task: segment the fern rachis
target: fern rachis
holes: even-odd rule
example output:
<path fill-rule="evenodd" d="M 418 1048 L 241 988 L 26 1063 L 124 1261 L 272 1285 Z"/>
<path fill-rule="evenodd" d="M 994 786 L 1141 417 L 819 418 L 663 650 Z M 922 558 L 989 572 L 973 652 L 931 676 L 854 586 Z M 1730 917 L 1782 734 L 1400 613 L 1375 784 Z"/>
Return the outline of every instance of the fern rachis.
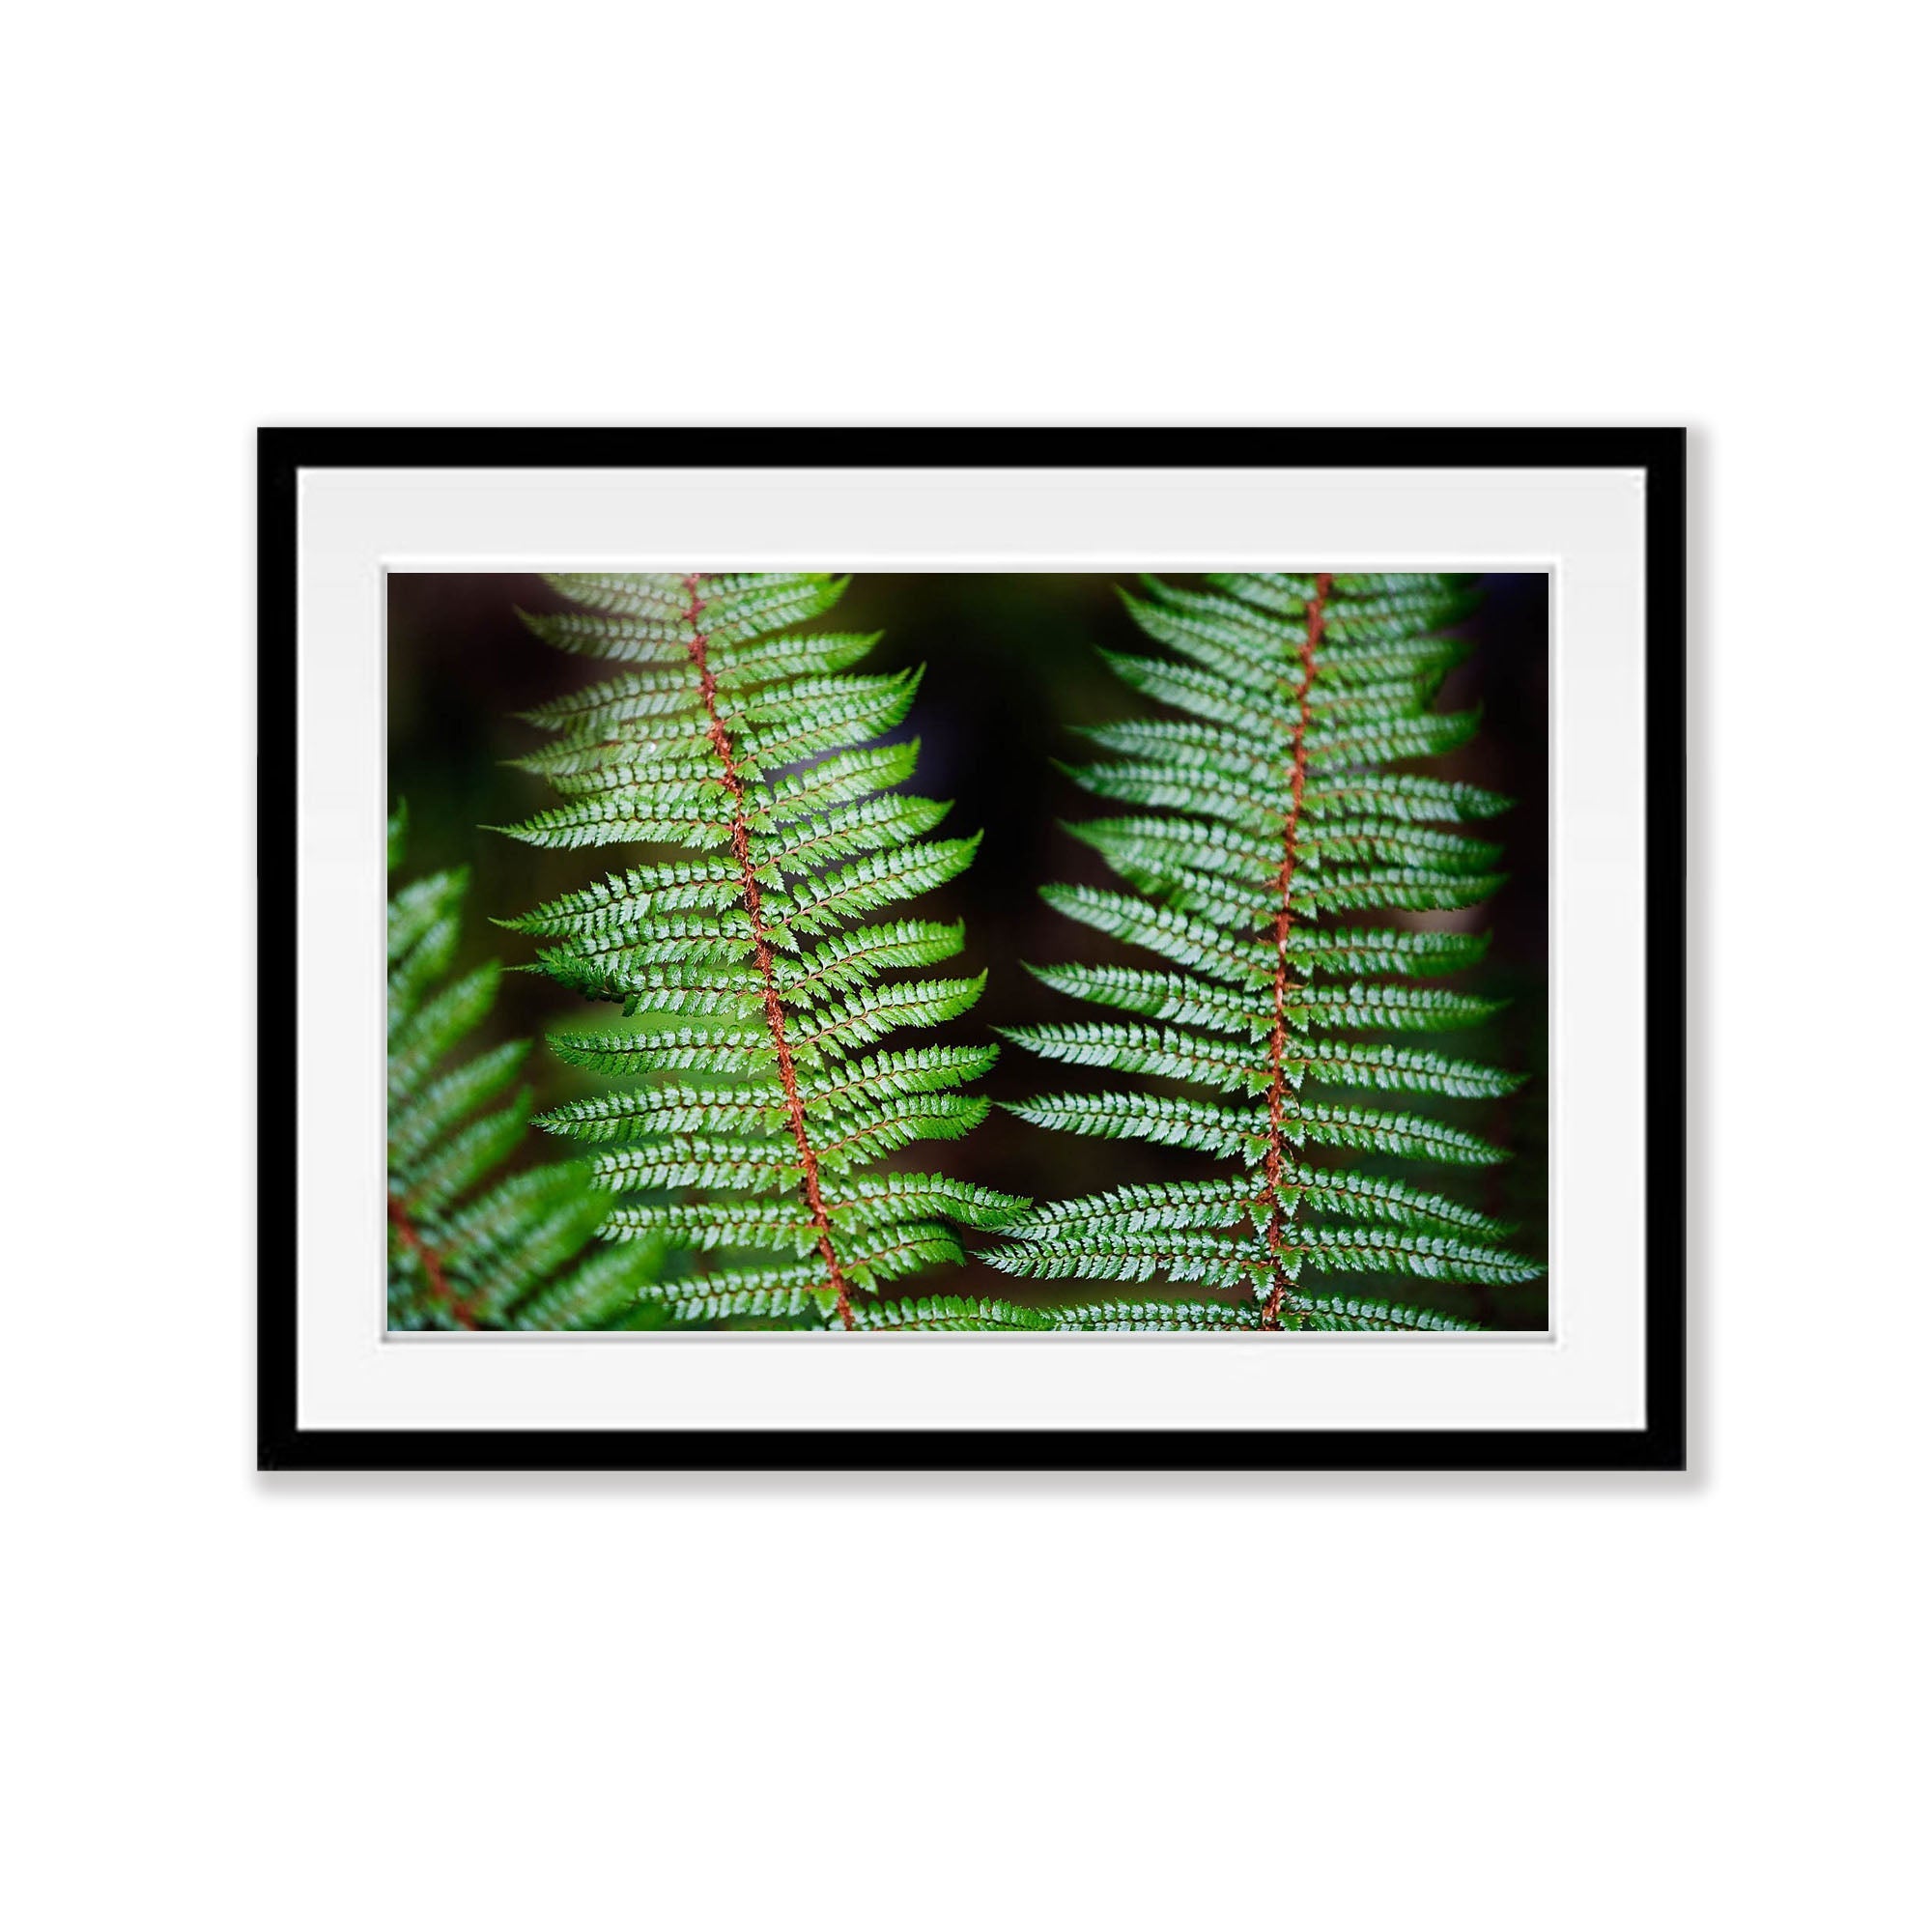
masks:
<path fill-rule="evenodd" d="M 761 891 L 751 855 L 749 805 L 745 786 L 717 700 L 717 678 L 708 662 L 708 640 L 700 627 L 703 606 L 700 577 L 685 579 L 690 597 L 683 614 L 691 632 L 689 652 L 706 720 L 706 734 L 718 756 L 722 782 L 731 805 L 730 844 L 739 878 L 780 1086 L 783 1094 L 787 1125 L 799 1156 L 800 1184 L 841 1325 L 852 1326 L 850 1287 L 839 1262 L 820 1183 L 817 1154 L 812 1146 L 773 960 L 770 933 L 764 922 Z"/>
<path fill-rule="evenodd" d="M 1299 1193 L 1285 1204 L 1281 1186 L 1285 1164 L 1285 1097 L 1287 1091 L 1288 1001 L 1291 984 L 1289 937 L 1293 923 L 1298 831 L 1305 793 L 1313 689 L 1333 576 L 1324 573 L 1316 579 L 1314 594 L 1307 604 L 1294 703 L 1295 713 L 1289 752 L 1289 808 L 1284 828 L 1282 857 L 1275 882 L 1277 902 L 1273 937 L 1272 1022 L 1268 1047 L 1268 1135 L 1263 1172 L 1268 1213 L 1267 1238 L 1270 1255 L 1278 1261 L 1286 1220 L 1299 1208 Z M 1277 1265 L 1264 1312 L 1269 1326 L 1278 1321 L 1286 1282 Z"/>

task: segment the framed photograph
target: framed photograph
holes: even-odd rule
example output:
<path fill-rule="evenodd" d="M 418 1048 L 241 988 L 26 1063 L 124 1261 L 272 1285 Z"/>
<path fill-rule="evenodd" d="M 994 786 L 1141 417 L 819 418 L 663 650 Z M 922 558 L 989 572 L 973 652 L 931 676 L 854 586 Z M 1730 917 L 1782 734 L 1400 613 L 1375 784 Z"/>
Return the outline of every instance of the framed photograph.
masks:
<path fill-rule="evenodd" d="M 1682 1468 L 1686 1442 L 1684 1177 L 1685 446 L 1681 430 L 273 430 L 260 433 L 260 884 L 263 979 L 294 993 L 260 1037 L 259 1462 L 264 1468 Z"/>

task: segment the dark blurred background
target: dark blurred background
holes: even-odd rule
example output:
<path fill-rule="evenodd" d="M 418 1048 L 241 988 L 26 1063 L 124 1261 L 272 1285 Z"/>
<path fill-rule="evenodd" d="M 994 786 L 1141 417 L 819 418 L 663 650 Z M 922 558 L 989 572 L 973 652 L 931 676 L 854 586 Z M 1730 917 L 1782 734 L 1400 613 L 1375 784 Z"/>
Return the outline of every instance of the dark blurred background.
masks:
<path fill-rule="evenodd" d="M 997 1026 L 1099 1014 L 1037 983 L 1020 962 L 1135 957 L 1131 951 L 1051 911 L 1035 890 L 1051 879 L 1120 885 L 1061 821 L 1130 809 L 1090 798 L 1054 765 L 1087 755 L 1073 725 L 1154 711 L 1108 672 L 1095 647 L 1160 652 L 1130 621 L 1110 578 L 1092 575 L 859 575 L 822 627 L 886 633 L 863 668 L 926 668 L 906 731 L 923 745 L 914 790 L 955 803 L 942 832 L 984 831 L 978 862 L 946 889 L 905 908 L 909 916 L 966 920 L 966 954 L 940 973 L 991 971 L 982 1002 L 945 1037 L 991 1039 Z M 463 962 L 528 960 L 532 943 L 487 924 L 636 860 L 624 852 L 542 852 L 478 827 L 512 822 L 556 801 L 542 781 L 502 765 L 543 739 L 511 715 L 611 669 L 549 650 L 520 624 L 514 611 L 566 608 L 536 576 L 392 573 L 388 580 L 388 739 L 390 798 L 407 797 L 412 826 L 402 877 L 441 866 L 469 866 L 472 877 Z M 1493 938 L 1487 961 L 1455 983 L 1512 1004 L 1475 1033 L 1409 1037 L 1528 1073 L 1524 1088 L 1505 1101 L 1437 1103 L 1404 1095 L 1392 1103 L 1456 1120 L 1516 1151 L 1513 1161 L 1478 1171 L 1386 1163 L 1387 1170 L 1518 1223 L 1515 1245 L 1541 1260 L 1547 1255 L 1548 579 L 1540 573 L 1485 577 L 1483 604 L 1463 629 L 1476 648 L 1444 687 L 1443 706 L 1481 703 L 1484 727 L 1461 753 L 1417 767 L 1507 792 L 1517 808 L 1481 831 L 1506 844 L 1507 885 L 1474 913 L 1379 915 L 1369 923 L 1488 926 Z M 1214 1165 L 1172 1150 L 1044 1132 L 996 1108 L 980 1129 L 938 1157 L 950 1173 L 1042 1199 L 1215 1171 Z M 1427 1302 L 1499 1327 L 1545 1327 L 1548 1296 L 1543 1283 L 1504 1290 L 1428 1288 Z M 541 975 L 507 974 L 490 1037 L 539 1036 L 579 1004 Z M 1118 1083 L 1122 1075 L 1044 1064 L 1008 1046 L 983 1087 L 995 1099 Z M 1014 1299 L 1064 1300 L 1061 1286 L 1012 1282 L 979 1268 L 919 1277 L 920 1292 L 999 1292 Z M 583 1090 L 583 1079 L 538 1051 L 530 1074 L 541 1105 Z M 895 1165 L 935 1165 L 932 1148 L 915 1145 Z"/>

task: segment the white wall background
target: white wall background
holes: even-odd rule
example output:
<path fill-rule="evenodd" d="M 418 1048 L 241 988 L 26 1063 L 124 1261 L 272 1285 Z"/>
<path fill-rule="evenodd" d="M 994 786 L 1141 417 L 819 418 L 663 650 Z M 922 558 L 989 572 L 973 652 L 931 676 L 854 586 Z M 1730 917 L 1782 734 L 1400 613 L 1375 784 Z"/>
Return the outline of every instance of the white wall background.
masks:
<path fill-rule="evenodd" d="M 21 1926 L 690 1927 L 1899 1925 L 1921 1910 L 1925 1300 L 1923 122 L 1904 10 L 1849 0 L 1825 15 L 1690 4 L 1288 7 L 428 6 L 41 8 L 11 27 L 6 409 L 9 1161 L 5 1394 L 8 1917 Z M 250 1473 L 250 433 L 255 422 L 1690 422 L 1695 442 L 1693 1037 L 1696 1472 L 1690 1480 L 276 1480 Z"/>

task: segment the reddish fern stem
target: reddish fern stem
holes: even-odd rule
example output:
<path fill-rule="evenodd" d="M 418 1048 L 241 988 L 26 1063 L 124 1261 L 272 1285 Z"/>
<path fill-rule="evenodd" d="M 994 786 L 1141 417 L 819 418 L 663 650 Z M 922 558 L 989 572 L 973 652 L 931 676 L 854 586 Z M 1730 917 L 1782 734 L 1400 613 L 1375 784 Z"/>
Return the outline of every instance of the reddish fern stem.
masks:
<path fill-rule="evenodd" d="M 1273 1023 L 1269 1040 L 1268 1138 L 1264 1172 L 1270 1210 L 1267 1236 L 1273 1282 L 1263 1315 L 1263 1327 L 1278 1329 L 1287 1282 L 1280 1270 L 1280 1251 L 1291 1216 L 1282 1206 L 1280 1186 L 1283 1172 L 1287 1086 L 1288 995 L 1290 991 L 1289 940 L 1293 918 L 1292 897 L 1297 864 L 1297 838 L 1307 773 L 1306 739 L 1312 712 L 1311 692 L 1317 673 L 1317 655 L 1324 631 L 1326 607 L 1332 588 L 1332 574 L 1317 575 L 1314 595 L 1306 607 L 1305 635 L 1300 653 L 1301 678 L 1297 693 L 1297 714 L 1291 744 L 1290 807 L 1285 825 L 1282 857 L 1275 880 L 1279 903 L 1272 933 L 1276 958 L 1273 987 Z"/>
<path fill-rule="evenodd" d="M 837 1300 L 837 1311 L 844 1329 L 855 1328 L 848 1284 L 838 1258 L 821 1191 L 817 1156 L 810 1139 L 778 987 L 768 930 L 763 919 L 761 894 L 750 852 L 750 825 L 745 787 L 729 734 L 716 704 L 716 678 L 707 662 L 707 636 L 699 627 L 703 605 L 701 573 L 683 579 L 690 600 L 684 614 L 692 634 L 686 649 L 698 674 L 701 700 L 708 721 L 707 735 L 722 763 L 722 781 L 732 803 L 731 847 L 738 868 L 762 992 L 764 1012 L 777 1062 L 790 1130 L 801 1160 L 803 1195 Z"/>
<path fill-rule="evenodd" d="M 418 1260 L 433 1295 L 462 1327 L 475 1330 L 480 1324 L 470 1303 L 450 1284 L 440 1257 L 435 1248 L 424 1239 L 410 1218 L 402 1201 L 390 1194 L 387 1205 L 389 1221 L 404 1244 Z"/>

